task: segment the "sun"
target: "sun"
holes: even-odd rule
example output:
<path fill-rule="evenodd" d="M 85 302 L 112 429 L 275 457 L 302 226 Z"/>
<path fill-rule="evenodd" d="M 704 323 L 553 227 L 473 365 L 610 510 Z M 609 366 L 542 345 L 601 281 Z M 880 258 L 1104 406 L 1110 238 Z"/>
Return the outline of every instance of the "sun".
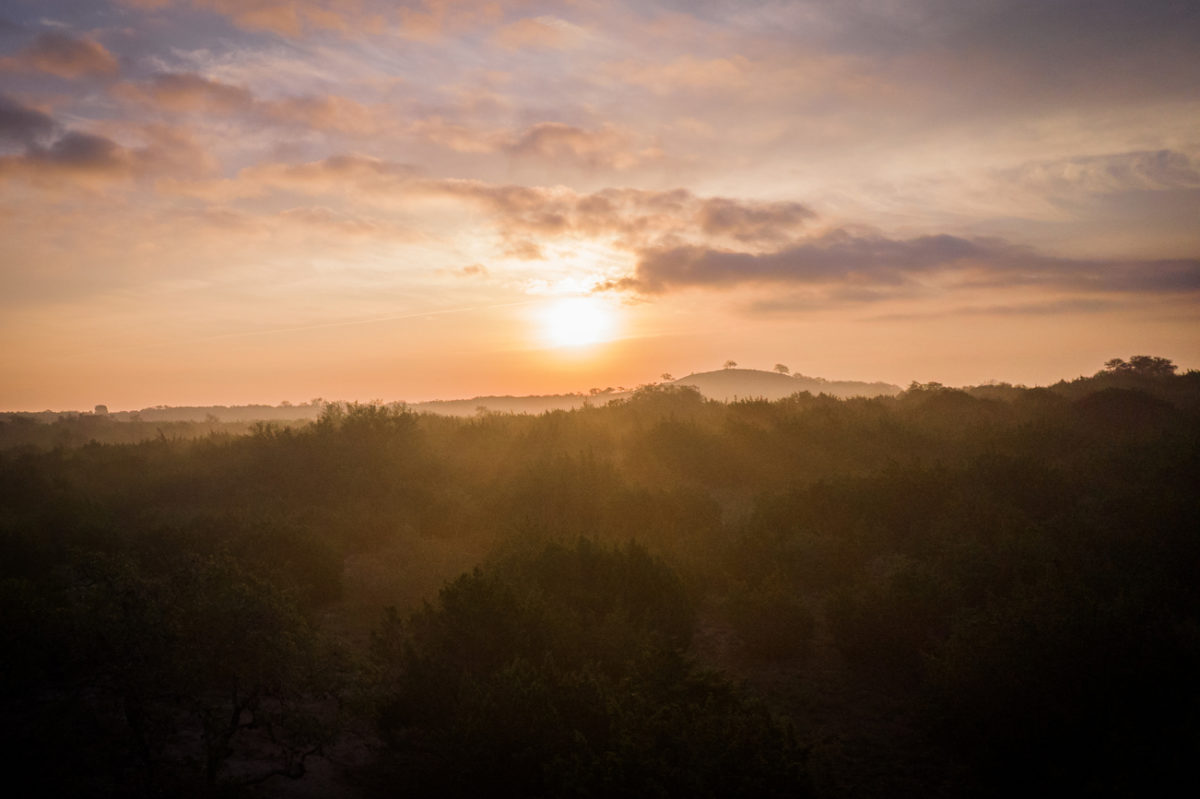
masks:
<path fill-rule="evenodd" d="M 552 346 L 575 348 L 609 340 L 612 335 L 615 325 L 612 313 L 600 300 L 590 297 L 574 297 L 559 300 L 548 307 L 542 315 L 542 327 L 544 339 Z"/>

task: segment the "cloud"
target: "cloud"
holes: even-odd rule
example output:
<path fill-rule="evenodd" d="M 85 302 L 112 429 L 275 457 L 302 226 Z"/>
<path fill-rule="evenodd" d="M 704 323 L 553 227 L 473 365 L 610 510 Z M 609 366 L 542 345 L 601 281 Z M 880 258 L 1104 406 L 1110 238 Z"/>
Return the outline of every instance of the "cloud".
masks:
<path fill-rule="evenodd" d="M 1031 317 L 1061 316 L 1071 314 L 1087 314 L 1108 312 L 1125 307 L 1126 303 L 1094 298 L 1069 298 L 1054 301 L 995 305 L 983 305 L 961 306 L 948 309 L 922 312 L 880 314 L 869 317 L 871 321 L 907 321 L 970 316 Z"/>
<path fill-rule="evenodd" d="M 233 114 L 245 112 L 255 105 L 254 95 L 245 88 L 209 79 L 195 73 L 161 73 L 140 84 L 123 84 L 114 90 L 115 94 L 125 99 L 176 112 L 200 112 L 218 114 Z"/>
<path fill-rule="evenodd" d="M 622 169 L 632 167 L 640 160 L 639 155 L 631 151 L 626 137 L 608 125 L 593 132 L 562 123 L 544 122 L 530 127 L 514 139 L 505 143 L 502 148 L 510 154 L 518 157 L 539 159 L 554 162 L 571 162 L 594 168 L 599 167 Z"/>
<path fill-rule="evenodd" d="M 129 178 L 162 173 L 199 174 L 214 168 L 212 160 L 184 131 L 161 125 L 146 125 L 140 131 L 144 144 L 139 147 L 127 147 L 105 136 L 65 128 L 49 116 L 0 96 L 0 140 L 21 146 L 21 152 L 0 156 L 0 178 L 20 177 L 38 183 L 62 184 L 64 178 Z"/>
<path fill-rule="evenodd" d="M 348 31 L 355 28 L 378 29 L 381 25 L 380 4 L 353 0 L 118 0 L 121 4 L 147 10 L 161 9 L 170 6 L 188 6 L 222 15 L 244 30 L 269 32 L 285 36 L 298 36 L 309 30 L 337 30 Z"/>
<path fill-rule="evenodd" d="M 160 174 L 194 174 L 211 167 L 211 160 L 182 135 L 150 129 L 145 132 L 149 143 L 138 147 L 127 147 L 105 136 L 76 131 L 67 131 L 48 145 L 32 144 L 21 154 L 0 157 L 0 180 L 7 178 L 20 178 L 48 188 L 68 188 L 103 181 L 128 180 Z"/>
<path fill-rule="evenodd" d="M 39 173 L 64 172 L 96 174 L 120 171 L 129 165 L 129 152 L 106 137 L 74 131 L 63 131 L 60 125 L 50 116 L 22 105 L 4 96 L 0 96 L 0 141 L 21 146 L 21 152 L 0 157 L 0 177 L 17 174 L 34 175 Z"/>
<path fill-rule="evenodd" d="M 512 50 L 535 49 L 566 49 L 577 43 L 582 38 L 582 32 L 575 26 L 557 17 L 543 16 L 522 19 L 499 28 L 492 36 L 492 41 L 506 49 Z"/>
<path fill-rule="evenodd" d="M 465 125 L 449 122 L 438 115 L 414 122 L 408 129 L 414 134 L 438 146 L 462 153 L 493 153 L 502 149 L 508 137 L 503 132 L 491 131 L 484 131 Z"/>
<path fill-rule="evenodd" d="M 684 189 L 653 191 L 633 189 L 607 189 L 585 195 L 563 187 L 552 188 L 499 185 L 473 181 L 431 180 L 420 183 L 419 189 L 426 192 L 447 195 L 484 205 L 502 236 L 510 240 L 534 237 L 608 238 L 624 249 L 635 250 L 691 237 L 759 243 L 788 239 L 815 214 L 804 205 L 723 198 L 699 198 Z"/>
<path fill-rule="evenodd" d="M 333 95 L 309 95 L 266 102 L 262 106 L 265 116 L 277 122 L 298 125 L 317 130 L 366 135 L 380 132 L 387 122 L 377 111 L 349 98 Z"/>
<path fill-rule="evenodd" d="M 437 115 L 411 124 L 409 131 L 439 146 L 459 152 L 483 154 L 502 153 L 514 158 L 553 164 L 569 165 L 587 169 L 605 169 L 624 170 L 661 157 L 661 152 L 654 148 L 638 146 L 629 132 L 607 124 L 592 130 L 559 122 L 540 122 L 519 130 L 481 129 L 449 122 Z"/>
<path fill-rule="evenodd" d="M 503 17 L 503 5 L 493 0 L 412 0 L 401 5 L 397 12 L 400 18 L 402 35 L 419 40 L 433 40 L 454 32 L 460 32 L 483 26 L 495 27 Z"/>
<path fill-rule="evenodd" d="M 752 64 L 746 57 L 738 55 L 708 59 L 698 59 L 688 54 L 663 63 L 656 63 L 641 61 L 623 61 L 609 64 L 606 69 L 611 76 L 624 83 L 641 86 L 659 94 L 668 94 L 682 89 L 708 92 L 741 88 L 748 85 Z"/>
<path fill-rule="evenodd" d="M 724 198 L 711 198 L 703 201 L 700 210 L 700 226 L 703 232 L 711 236 L 727 235 L 739 241 L 748 242 L 769 242 L 781 240 L 793 233 L 802 225 L 815 217 L 815 213 L 805 206 L 794 202 L 779 202 L 752 204 L 742 203 Z"/>
<path fill-rule="evenodd" d="M 351 99 L 334 95 L 308 95 L 269 100 L 258 99 L 248 88 L 211 79 L 195 73 L 160 73 L 141 83 L 123 83 L 113 89 L 113 95 L 127 101 L 174 113 L 198 113 L 216 116 L 240 117 L 250 122 L 297 126 L 315 130 L 365 135 L 379 132 L 386 122 L 377 111 Z"/>
<path fill-rule="evenodd" d="M 1064 101 L 1069 107 L 1125 101 L 1139 103 L 1161 96 L 1194 97 L 1200 64 L 1194 56 L 1200 21 L 1193 4 L 1171 0 L 1154 0 L 1133 4 L 1119 0 L 1059 0 L 1043 3 L 1015 0 L 963 3 L 950 0 L 909 0 L 903 3 L 827 3 L 820 0 L 798 0 L 759 14 L 730 9 L 724 22 L 742 29 L 747 37 L 769 40 L 782 36 L 794 52 L 820 51 L 860 55 L 905 84 L 919 87 L 922 93 L 942 95 L 961 114 L 965 91 L 981 99 L 974 111 L 1008 118 L 1015 107 L 1027 111 L 1034 104 L 1060 110 Z"/>
<path fill-rule="evenodd" d="M 57 126 L 50 116 L 37 110 L 23 106 L 5 95 L 0 94 L 0 143 L 14 144 L 28 146 L 51 136 Z"/>
<path fill-rule="evenodd" d="M 255 186 L 266 186 L 289 189 L 306 193 L 344 192 L 400 193 L 421 171 L 412 165 L 360 155 L 352 154 L 335 156 L 317 161 L 300 164 L 268 164 L 248 168 L 239 173 L 239 179 Z"/>
<path fill-rule="evenodd" d="M 103 45 L 89 38 L 77 38 L 60 31 L 46 31 L 39 34 L 31 44 L 13 56 L 0 61 L 0 68 L 40 71 L 64 78 L 76 78 L 88 76 L 105 77 L 115 76 L 119 70 L 118 61 Z"/>
<path fill-rule="evenodd" d="M 287 36 L 297 36 L 302 33 L 306 19 L 314 19 L 311 11 L 328 12 L 327 4 L 292 0 L 192 0 L 192 5 L 225 15 L 239 27 L 249 30 L 264 30 Z M 323 13 L 317 13 L 317 19 L 325 18 Z"/>
<path fill-rule="evenodd" d="M 91 172 L 100 172 L 121 169 L 127 165 L 129 153 L 110 139 L 100 136 L 77 132 L 68 132 L 47 148 L 35 147 L 31 148 L 26 156 L 27 162 L 52 166 L 70 171 Z"/>
<path fill-rule="evenodd" d="M 1044 286 L 1100 292 L 1144 292 L 1167 293 L 1200 291 L 1200 259 L 1127 260 L 1077 259 L 1048 256 L 1000 239 L 936 235 L 899 239 L 837 230 L 775 250 L 755 253 L 694 245 L 643 248 L 633 275 L 602 285 L 601 289 L 631 290 L 643 294 L 660 294 L 685 288 L 722 288 L 740 285 L 774 285 L 849 286 L 874 290 L 910 286 L 926 279 L 932 282 L 950 280 L 957 286 L 999 288 L 1018 286 Z"/>
<path fill-rule="evenodd" d="M 1163 191 L 1200 189 L 1200 166 L 1185 153 L 1168 149 L 1083 156 L 1027 164 L 997 173 L 998 181 L 1014 184 L 1032 194 L 1051 197 L 1109 194 L 1131 191 Z"/>
<path fill-rule="evenodd" d="M 495 23 L 501 15 L 500 5 L 492 0 L 413 0 L 406 2 L 391 0 L 117 0 L 122 4 L 145 9 L 159 9 L 171 6 L 189 7 L 209 11 L 229 19 L 235 26 L 248 31 L 262 31 L 293 38 L 323 31 L 337 31 L 345 34 L 376 33 L 395 30 L 410 38 L 427 39 L 441 36 L 444 32 Z"/>

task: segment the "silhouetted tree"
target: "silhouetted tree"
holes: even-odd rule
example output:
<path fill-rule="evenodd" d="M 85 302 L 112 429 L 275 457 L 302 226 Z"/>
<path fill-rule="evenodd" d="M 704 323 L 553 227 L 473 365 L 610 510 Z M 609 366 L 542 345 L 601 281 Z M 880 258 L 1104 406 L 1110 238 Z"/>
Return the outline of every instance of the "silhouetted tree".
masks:
<path fill-rule="evenodd" d="M 1117 374 L 1129 374 L 1142 377 L 1159 378 L 1174 376 L 1178 367 L 1169 359 L 1161 357 L 1142 355 L 1135 355 L 1127 362 L 1119 358 L 1112 358 L 1104 364 L 1104 371 Z"/>
<path fill-rule="evenodd" d="M 778 362 L 773 368 L 774 371 L 784 375 L 790 374 L 790 368 L 784 364 Z"/>
<path fill-rule="evenodd" d="M 727 360 L 724 364 L 723 368 L 728 369 L 736 368 L 738 364 L 733 360 Z"/>

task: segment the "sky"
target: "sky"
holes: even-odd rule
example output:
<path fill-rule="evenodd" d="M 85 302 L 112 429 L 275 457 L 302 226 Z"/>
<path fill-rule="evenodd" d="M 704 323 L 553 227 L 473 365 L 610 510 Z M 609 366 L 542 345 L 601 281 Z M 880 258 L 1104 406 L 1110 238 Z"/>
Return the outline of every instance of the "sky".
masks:
<path fill-rule="evenodd" d="M 1097 371 L 1107 359 L 1149 353 L 1200 369 L 1200 4 L 1186 0 L 898 0 L 690 2 L 411 0 L 0 0 L 0 410 L 80 409 L 347 399 L 383 401 L 588 391 L 718 368 L 727 361 L 836 379 L 1044 384 Z"/>

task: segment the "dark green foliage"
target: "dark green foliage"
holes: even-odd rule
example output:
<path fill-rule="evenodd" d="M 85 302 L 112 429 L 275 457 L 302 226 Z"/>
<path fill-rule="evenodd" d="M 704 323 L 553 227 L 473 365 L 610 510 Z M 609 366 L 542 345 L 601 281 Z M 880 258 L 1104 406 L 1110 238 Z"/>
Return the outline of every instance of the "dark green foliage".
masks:
<path fill-rule="evenodd" d="M 794 796 L 803 789 L 800 754 L 786 729 L 723 680 L 698 670 L 681 652 L 690 635 L 691 611 L 682 585 L 670 570 L 634 544 L 613 551 L 583 539 L 570 547 L 552 544 L 536 552 L 509 555 L 491 569 L 464 575 L 443 589 L 438 600 L 402 625 L 394 614 L 376 638 L 375 649 L 381 672 L 380 727 L 393 749 L 388 777 L 399 790 L 469 796 L 613 796 Z"/>
<path fill-rule="evenodd" d="M 49 740 L 22 736 L 4 742 L 6 752 L 20 751 L 28 760 L 52 762 L 62 756 L 60 735 L 91 729 L 95 734 L 69 743 L 75 760 L 40 777 L 47 789 L 118 795 L 134 792 L 188 794 L 277 773 L 289 775 L 336 733 L 336 721 L 320 703 L 334 688 L 335 678 L 308 625 L 284 595 L 227 560 L 176 553 L 165 556 L 147 552 L 141 556 L 84 555 L 41 587 L 15 581 L 7 582 L 5 633 L 16 638 L 5 663 L 14 717 L 37 726 L 46 723 L 49 709 L 68 720 Z M 251 737 L 260 763 L 230 774 L 226 764 Z"/>
<path fill-rule="evenodd" d="M 1121 796 L 1164 792 L 1187 781 L 1200 751 L 1200 695 L 1190 686 L 1200 666 L 1200 630 L 1193 620 L 1179 619 L 1177 604 L 1162 604 L 1162 597 L 1099 594 L 1070 579 L 1064 583 L 1050 578 L 962 619 L 928 664 L 930 710 L 936 728 L 978 765 L 982 782 L 997 792 L 1039 790 L 1098 796 Z"/>
<path fill-rule="evenodd" d="M 756 583 L 742 583 L 730 594 L 727 610 L 730 620 L 746 651 L 753 659 L 778 660 L 799 658 L 807 654 L 811 646 L 815 627 L 815 616 L 797 592 L 797 588 L 784 578 L 774 574 Z"/>

